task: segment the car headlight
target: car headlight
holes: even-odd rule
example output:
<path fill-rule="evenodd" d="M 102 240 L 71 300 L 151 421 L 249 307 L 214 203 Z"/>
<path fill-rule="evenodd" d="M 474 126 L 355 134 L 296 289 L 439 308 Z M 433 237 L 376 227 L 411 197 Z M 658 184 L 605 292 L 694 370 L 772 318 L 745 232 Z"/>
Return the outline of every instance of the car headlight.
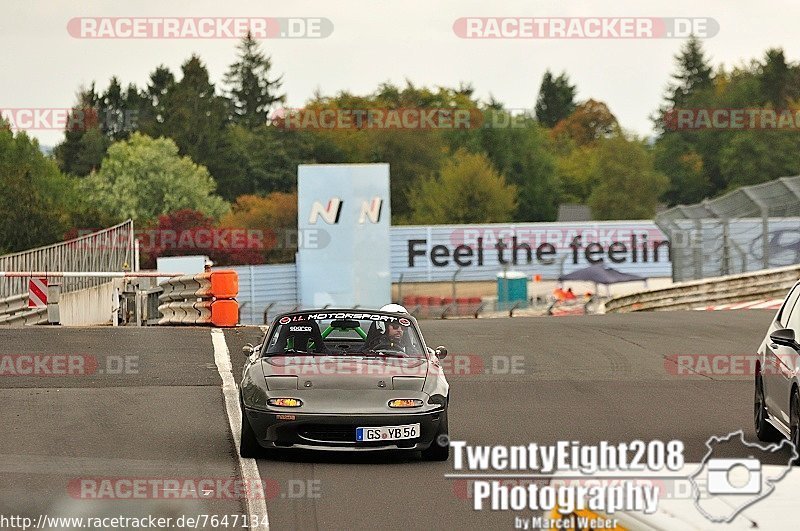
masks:
<path fill-rule="evenodd" d="M 396 399 L 388 401 L 388 406 L 392 408 L 410 408 L 419 407 L 423 405 L 423 401 L 418 399 Z"/>
<path fill-rule="evenodd" d="M 298 399 L 290 398 L 270 398 L 267 402 L 269 406 L 284 407 L 298 407 L 302 406 L 302 401 Z"/>

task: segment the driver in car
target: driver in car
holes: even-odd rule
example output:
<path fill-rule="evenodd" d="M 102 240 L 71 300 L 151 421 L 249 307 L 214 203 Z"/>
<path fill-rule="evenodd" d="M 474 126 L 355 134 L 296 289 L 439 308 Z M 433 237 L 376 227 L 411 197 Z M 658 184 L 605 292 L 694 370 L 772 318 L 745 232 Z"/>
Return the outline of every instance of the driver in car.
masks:
<path fill-rule="evenodd" d="M 367 348 L 370 350 L 379 350 L 386 349 L 405 352 L 406 351 L 404 339 L 404 330 L 402 326 L 396 323 L 387 323 L 385 332 L 376 338 Z"/>

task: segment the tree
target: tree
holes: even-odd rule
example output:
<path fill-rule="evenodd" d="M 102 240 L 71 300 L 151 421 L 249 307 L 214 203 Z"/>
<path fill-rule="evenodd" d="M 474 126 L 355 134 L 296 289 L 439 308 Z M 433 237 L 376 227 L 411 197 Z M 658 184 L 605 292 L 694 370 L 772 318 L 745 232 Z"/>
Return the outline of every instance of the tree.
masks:
<path fill-rule="evenodd" d="M 145 91 L 145 101 L 138 120 L 140 130 L 146 132 L 155 137 L 164 136 L 163 124 L 165 119 L 166 110 L 165 99 L 168 93 L 174 88 L 175 82 L 174 74 L 165 65 L 159 65 L 150 75 L 150 80 Z"/>
<path fill-rule="evenodd" d="M 738 133 L 723 149 L 720 156 L 721 170 L 727 186 L 727 191 L 743 186 L 763 183 L 783 176 L 800 174 L 800 158 L 797 154 L 800 150 L 800 138 L 796 132 L 778 131 L 744 131 Z"/>
<path fill-rule="evenodd" d="M 160 87 L 152 87 L 157 91 L 165 91 L 158 98 L 155 108 L 163 118 L 159 121 L 149 121 L 141 125 L 141 132 L 153 137 L 162 136 L 171 138 L 179 148 L 181 154 L 189 157 L 194 161 L 207 167 L 212 175 L 216 175 L 216 165 L 224 148 L 224 133 L 227 122 L 227 100 L 217 95 L 215 87 L 210 80 L 208 71 L 198 56 L 194 55 L 182 65 L 183 76 L 179 82 L 170 85 L 168 74 L 163 71 L 158 72 Z"/>
<path fill-rule="evenodd" d="M 0 119 L 0 183 L 4 192 L 0 196 L 0 254 L 25 250 L 59 241 L 71 219 L 70 201 L 74 198 L 74 182 L 62 174 L 53 160 L 43 155 L 36 140 L 29 138 L 23 131 L 15 135 Z"/>
<path fill-rule="evenodd" d="M 94 83 L 88 88 L 80 88 L 76 98 L 76 103 L 70 111 L 65 130 L 64 140 L 54 148 L 54 155 L 61 171 L 74 175 L 81 176 L 88 175 L 98 161 L 83 152 L 87 145 L 81 141 L 86 132 L 95 129 L 99 131 L 100 126 L 97 111 L 99 97 L 95 90 Z M 91 154 L 95 152 L 94 148 L 90 150 Z"/>
<path fill-rule="evenodd" d="M 238 197 L 230 212 L 221 219 L 220 226 L 224 228 L 255 230 L 259 241 L 263 242 L 263 248 L 258 251 L 246 253 L 232 253 L 231 260 L 235 263 L 279 263 L 292 262 L 297 248 L 297 193 L 274 192 L 265 196 L 247 195 Z"/>
<path fill-rule="evenodd" d="M 510 220 L 515 208 L 516 186 L 506 184 L 505 180 L 493 167 L 485 155 L 470 153 L 464 150 L 460 150 L 446 161 L 439 175 L 422 179 L 418 186 L 410 190 L 409 199 L 411 210 L 410 222 L 416 224 L 475 223 L 506 222 Z"/>
<path fill-rule="evenodd" d="M 765 55 L 765 61 L 759 70 L 760 91 L 766 103 L 770 103 L 776 109 L 785 109 L 789 100 L 798 97 L 797 76 L 787 64 L 783 49 L 769 49 Z"/>
<path fill-rule="evenodd" d="M 546 127 L 551 128 L 557 123 L 571 114 L 575 108 L 575 104 L 574 100 L 576 92 L 576 87 L 569 84 L 569 80 L 565 72 L 554 78 L 549 69 L 544 74 L 541 85 L 535 108 L 535 114 L 538 121 Z"/>
<path fill-rule="evenodd" d="M 507 183 L 515 185 L 517 192 L 517 207 L 513 215 L 513 220 L 522 222 L 533 221 L 554 221 L 557 215 L 558 187 L 555 177 L 554 161 L 548 136 L 542 127 L 530 117 L 512 117 L 506 112 L 495 112 L 491 122 L 497 126 L 481 128 L 479 137 L 481 151 L 486 154 L 492 165 L 504 178 Z"/>
<path fill-rule="evenodd" d="M 126 139 L 138 125 L 139 114 L 145 106 L 145 97 L 141 95 L 133 83 L 124 90 L 115 75 L 110 81 L 108 88 L 101 94 L 96 94 L 94 82 L 89 89 L 82 89 L 78 95 L 78 101 L 71 111 L 69 120 L 66 127 L 64 141 L 55 148 L 55 155 L 62 170 L 77 176 L 86 176 L 92 171 L 98 169 L 108 147 L 114 141 Z"/>
<path fill-rule="evenodd" d="M 111 142 L 107 137 L 103 135 L 99 128 L 89 128 L 81 137 L 78 144 L 79 148 L 72 169 L 75 174 L 81 176 L 87 175 L 94 171 L 98 170 Z"/>
<path fill-rule="evenodd" d="M 239 125 L 230 125 L 225 132 L 224 143 L 225 147 L 215 165 L 219 176 L 217 180 L 220 195 L 228 201 L 233 201 L 239 196 L 247 194 L 267 194 L 274 191 L 288 192 L 296 187 L 296 165 L 308 162 L 314 162 L 302 149 L 298 152 L 294 149 L 300 141 L 295 138 L 304 133 L 296 131 L 282 131 L 274 125 L 264 125 L 252 130 Z"/>
<path fill-rule="evenodd" d="M 597 150 L 593 145 L 588 146 L 575 147 L 563 155 L 557 157 L 555 165 L 556 177 L 560 187 L 560 202 L 565 203 L 585 204 L 597 182 L 598 173 L 597 168 Z"/>
<path fill-rule="evenodd" d="M 173 140 L 161 138 L 156 140 L 136 132 L 128 141 L 117 142 L 110 147 L 99 171 L 93 173 L 82 182 L 81 186 L 87 205 L 110 214 L 120 221 L 130 218 L 136 221 L 151 222 L 159 216 L 182 209 L 193 209 L 215 218 L 225 213 L 229 207 L 225 200 L 213 194 L 217 185 L 205 167 L 195 164 L 190 158 L 179 156 L 178 149 Z"/>
<path fill-rule="evenodd" d="M 654 154 L 654 168 L 669 177 L 669 187 L 662 198 L 671 206 L 679 204 L 691 204 L 699 202 L 708 196 L 713 186 L 705 172 L 703 159 L 692 144 L 684 140 L 679 134 L 667 134 L 655 145 Z"/>
<path fill-rule="evenodd" d="M 282 83 L 280 77 L 270 80 L 271 59 L 262 52 L 258 43 L 249 32 L 239 44 L 237 48 L 239 52 L 237 61 L 231 65 L 224 79 L 229 91 L 229 98 L 231 102 L 232 118 L 233 123 L 252 129 L 267 124 L 269 111 L 274 104 L 285 101 L 285 95 L 278 95 Z"/>
<path fill-rule="evenodd" d="M 591 192 L 588 202 L 594 218 L 603 220 L 616 219 L 652 219 L 659 199 L 668 187 L 668 178 L 653 169 L 653 157 L 644 144 L 637 140 L 630 141 L 620 136 L 605 139 L 598 143 L 597 163 L 595 179 L 598 183 Z"/>
<path fill-rule="evenodd" d="M 668 89 L 665 97 L 669 107 L 680 107 L 688 104 L 695 94 L 710 87 L 712 83 L 712 68 L 705 56 L 701 41 L 695 36 L 691 36 L 682 48 L 680 53 L 675 56 L 677 71 L 671 75 L 673 80 Z"/>
<path fill-rule="evenodd" d="M 258 231 L 247 232 L 242 226 L 236 226 L 232 229 L 228 228 L 218 228 L 214 218 L 192 209 L 182 209 L 159 216 L 157 222 L 147 225 L 139 237 L 141 243 L 142 261 L 145 268 L 155 268 L 159 257 L 169 256 L 206 255 L 218 266 L 264 263 L 264 252 L 258 238 L 263 235 Z"/>
<path fill-rule="evenodd" d="M 569 116 L 558 122 L 552 131 L 552 136 L 556 138 L 567 136 L 572 139 L 577 146 L 583 146 L 591 144 L 602 138 L 606 138 L 620 133 L 620 125 L 605 103 L 590 99 L 585 102 L 579 104 Z"/>
<path fill-rule="evenodd" d="M 409 192 L 419 183 L 419 176 L 431 175 L 439 170 L 448 152 L 441 134 L 435 131 L 407 131 L 377 130 L 371 136 L 369 158 L 366 162 L 386 163 L 390 164 L 390 189 L 392 220 L 397 222 L 407 216 L 410 211 Z"/>

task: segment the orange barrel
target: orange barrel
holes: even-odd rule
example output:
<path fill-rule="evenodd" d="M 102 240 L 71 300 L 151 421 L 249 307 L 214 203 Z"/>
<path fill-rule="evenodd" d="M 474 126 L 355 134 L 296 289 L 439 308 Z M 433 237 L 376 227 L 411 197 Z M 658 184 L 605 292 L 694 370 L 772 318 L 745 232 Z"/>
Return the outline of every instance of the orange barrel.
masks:
<path fill-rule="evenodd" d="M 212 296 L 218 299 L 232 299 L 237 297 L 239 289 L 238 282 L 238 275 L 236 271 L 228 270 L 211 271 L 211 292 Z"/>
<path fill-rule="evenodd" d="M 211 306 L 211 323 L 216 326 L 223 327 L 232 327 L 238 325 L 239 313 L 239 307 L 237 301 L 230 299 L 224 299 L 220 300 L 215 300 Z"/>

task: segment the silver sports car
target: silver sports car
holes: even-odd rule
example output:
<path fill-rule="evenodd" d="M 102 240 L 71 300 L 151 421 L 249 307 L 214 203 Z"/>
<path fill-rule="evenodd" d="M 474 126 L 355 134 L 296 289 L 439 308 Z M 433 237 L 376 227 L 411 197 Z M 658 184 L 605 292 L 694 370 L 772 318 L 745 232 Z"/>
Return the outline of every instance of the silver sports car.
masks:
<path fill-rule="evenodd" d="M 798 372 L 800 364 L 800 301 L 800 281 L 790 291 L 770 326 L 766 335 L 759 349 L 759 356 L 755 373 L 755 395 L 754 406 L 755 428 L 759 439 L 766 441 L 773 441 L 783 436 L 789 438 L 796 448 L 800 448 L 800 376 Z"/>
<path fill-rule="evenodd" d="M 446 460 L 449 455 L 448 420 L 449 387 L 440 362 L 447 354 L 445 347 L 427 348 L 415 318 L 407 314 L 367 310 L 322 309 L 282 314 L 275 319 L 260 345 L 243 347 L 248 359 L 244 367 L 240 388 L 242 415 L 240 455 L 253 458 L 266 449 L 302 449 L 344 451 L 368 451 L 391 450 L 421 451 L 423 457 L 432 460 Z"/>

